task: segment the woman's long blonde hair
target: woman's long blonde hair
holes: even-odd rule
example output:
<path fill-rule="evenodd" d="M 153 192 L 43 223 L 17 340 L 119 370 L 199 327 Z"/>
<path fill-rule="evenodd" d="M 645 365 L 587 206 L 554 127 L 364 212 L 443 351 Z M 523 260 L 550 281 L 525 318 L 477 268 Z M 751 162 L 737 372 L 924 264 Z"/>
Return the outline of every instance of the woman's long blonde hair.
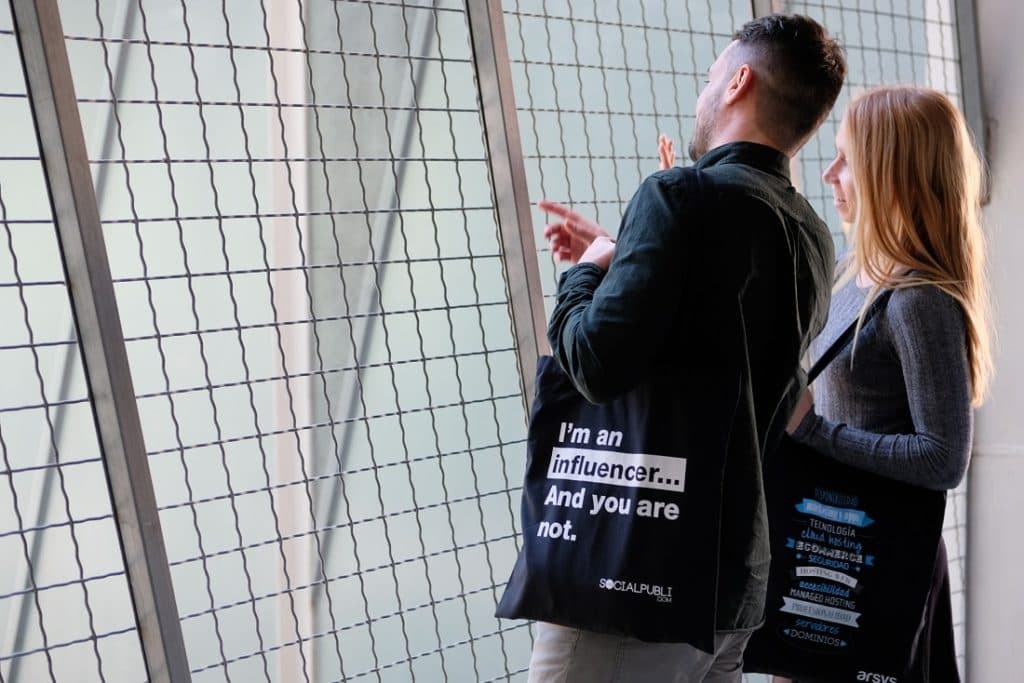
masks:
<path fill-rule="evenodd" d="M 981 224 L 981 196 L 985 173 L 961 113 L 947 97 L 935 90 L 913 87 L 884 87 L 868 91 L 851 101 L 844 120 L 847 143 L 847 156 L 856 188 L 856 215 L 848 233 L 851 250 L 840 270 L 837 290 L 863 271 L 875 285 L 861 313 L 861 322 L 871 302 L 881 289 L 932 285 L 940 288 L 961 304 L 965 317 L 973 404 L 981 404 L 993 374 L 984 239 Z"/>

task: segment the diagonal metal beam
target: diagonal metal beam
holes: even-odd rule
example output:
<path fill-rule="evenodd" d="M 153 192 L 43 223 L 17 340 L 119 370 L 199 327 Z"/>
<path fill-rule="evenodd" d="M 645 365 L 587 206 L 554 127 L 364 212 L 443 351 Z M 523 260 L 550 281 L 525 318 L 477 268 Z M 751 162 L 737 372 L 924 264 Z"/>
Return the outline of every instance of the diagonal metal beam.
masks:
<path fill-rule="evenodd" d="M 62 403 L 67 399 L 72 383 L 78 372 L 78 354 L 73 353 L 74 345 L 62 346 L 53 365 L 53 372 L 60 376 L 53 415 L 53 428 L 52 443 L 60 444 L 63 439 L 66 408 Z M 28 632 L 25 626 L 31 612 L 32 601 L 27 594 L 23 594 L 17 603 L 18 607 L 11 612 L 7 637 L 13 639 L 13 645 L 0 650 L 6 652 L 18 652 L 22 650 L 25 638 Z M 42 526 L 46 508 L 50 501 L 50 494 L 55 474 L 51 466 L 43 470 L 40 485 L 29 499 L 38 501 L 34 526 Z M 113 145 L 115 128 L 113 114 L 107 116 L 100 158 L 110 158 L 110 149 Z M 102 163 L 98 168 L 95 183 L 96 193 L 99 203 L 103 201 L 110 165 Z M 51 438 L 47 436 L 40 440 L 40 464 L 49 466 L 56 462 L 56 453 L 52 451 Z M 137 5 L 128 3 L 124 8 L 124 16 L 121 36 L 132 36 Z M 118 93 L 126 71 L 127 61 L 123 47 L 118 53 L 114 91 Z M 43 534 L 33 534 L 30 546 L 30 563 L 36 565 L 43 551 Z M 19 681 L 21 658 L 10 660 L 6 680 L 10 683 Z M 69 328 L 65 339 L 75 339 L 75 327 L 70 311 L 62 325 Z M 13 584 L 28 589 L 31 582 L 26 568 Z M 0 666 L 0 679 L 4 675 Z M 111 109 L 117 105 L 112 103 Z"/>
<path fill-rule="evenodd" d="M 146 664 L 151 681 L 163 683 L 191 681 L 126 352 L 69 64 L 56 0 L 10 0 L 55 223 L 57 230 L 99 439 L 103 454 Z"/>
<path fill-rule="evenodd" d="M 498 221 L 522 387 L 528 413 L 532 405 L 536 359 L 548 350 L 542 288 L 533 230 L 527 181 L 523 158 L 501 0 L 468 0 L 466 4 L 484 124 L 496 215 Z"/>

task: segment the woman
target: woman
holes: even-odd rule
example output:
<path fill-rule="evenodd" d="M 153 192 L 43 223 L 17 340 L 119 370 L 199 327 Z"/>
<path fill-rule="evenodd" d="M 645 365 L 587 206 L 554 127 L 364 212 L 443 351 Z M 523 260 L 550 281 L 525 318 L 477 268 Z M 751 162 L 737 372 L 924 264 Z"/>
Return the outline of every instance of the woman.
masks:
<path fill-rule="evenodd" d="M 981 404 L 992 372 L 980 208 L 982 170 L 962 116 L 948 98 L 933 90 L 910 87 L 885 87 L 869 91 L 851 102 L 836 139 L 837 155 L 822 177 L 833 189 L 835 206 L 845 226 L 850 248 L 839 264 L 827 326 L 810 348 L 815 361 L 855 319 L 861 323 L 854 341 L 830 364 L 799 403 L 786 429 L 794 438 L 843 463 L 918 486 L 940 490 L 956 488 L 968 467 L 972 433 L 972 407 Z M 935 584 L 917 653 L 914 680 L 957 680 L 945 549 L 941 542 L 937 552 Z M 872 301 L 884 289 L 894 290 L 886 306 L 866 323 L 864 317 Z"/>

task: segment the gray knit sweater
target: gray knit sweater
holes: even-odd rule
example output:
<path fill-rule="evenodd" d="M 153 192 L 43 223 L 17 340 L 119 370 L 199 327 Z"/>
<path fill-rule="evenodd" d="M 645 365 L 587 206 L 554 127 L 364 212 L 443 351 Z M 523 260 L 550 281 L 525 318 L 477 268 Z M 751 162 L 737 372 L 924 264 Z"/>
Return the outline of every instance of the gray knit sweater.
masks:
<path fill-rule="evenodd" d="M 931 285 L 894 291 L 886 307 L 862 328 L 854 346 L 849 344 L 813 384 L 815 407 L 800 424 L 793 437 L 834 459 L 891 478 L 933 489 L 949 489 L 957 486 L 966 472 L 971 448 L 973 423 L 964 315 L 960 306 L 952 297 Z M 854 280 L 833 296 L 827 326 L 811 346 L 812 360 L 817 360 L 857 316 L 869 290 L 860 289 Z"/>

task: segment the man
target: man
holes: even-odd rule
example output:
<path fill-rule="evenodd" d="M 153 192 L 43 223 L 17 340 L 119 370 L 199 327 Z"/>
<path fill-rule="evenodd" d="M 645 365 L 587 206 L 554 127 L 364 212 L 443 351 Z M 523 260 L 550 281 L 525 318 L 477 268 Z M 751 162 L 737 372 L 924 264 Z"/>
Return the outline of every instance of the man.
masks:
<path fill-rule="evenodd" d="M 722 395 L 708 390 L 718 382 L 737 382 L 739 396 L 735 405 L 702 405 L 695 414 L 679 415 L 679 420 L 729 421 L 720 532 L 715 651 L 709 654 L 684 643 L 652 643 L 540 623 L 531 663 L 530 681 L 740 681 L 743 650 L 752 631 L 762 622 L 770 553 L 761 469 L 763 458 L 780 436 L 804 383 L 798 364 L 810 340 L 822 329 L 827 312 L 834 254 L 828 228 L 790 184 L 789 161 L 827 117 L 843 84 L 846 68 L 841 48 L 820 25 L 807 17 L 775 15 L 747 23 L 709 69 L 707 84 L 697 100 L 695 133 L 688 149 L 695 166 L 660 171 L 645 180 L 631 201 L 622 220 L 616 244 L 601 227 L 558 204 L 543 201 L 540 207 L 562 219 L 545 230 L 556 258 L 578 263 L 562 276 L 548 332 L 554 356 L 583 395 L 596 404 L 616 397 L 657 374 L 671 373 L 681 392 Z"/>

